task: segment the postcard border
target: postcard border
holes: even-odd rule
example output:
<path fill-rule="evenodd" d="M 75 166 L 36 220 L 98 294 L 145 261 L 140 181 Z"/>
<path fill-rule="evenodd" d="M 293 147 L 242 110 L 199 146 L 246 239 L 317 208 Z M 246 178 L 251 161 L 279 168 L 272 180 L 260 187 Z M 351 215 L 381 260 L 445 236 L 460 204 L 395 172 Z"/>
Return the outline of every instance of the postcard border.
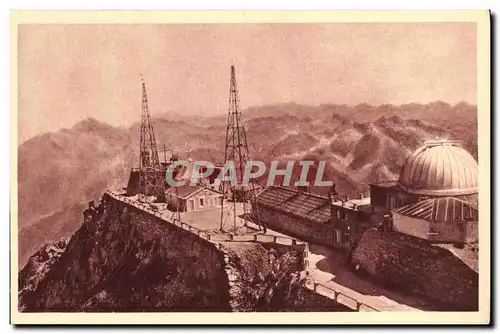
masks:
<path fill-rule="evenodd" d="M 490 322 L 491 283 L 490 206 L 491 191 L 490 156 L 491 149 L 490 126 L 490 11 L 481 11 L 11 11 L 11 185 L 11 220 L 10 224 L 11 258 L 11 323 L 16 324 L 193 324 L 193 316 L 196 317 L 196 324 L 486 324 Z M 19 313 L 17 307 L 18 278 L 17 234 L 17 147 L 17 29 L 19 24 L 90 23 L 117 23 L 134 24 L 169 23 L 173 24 L 190 23 L 256 23 L 258 22 L 294 23 L 375 22 L 476 22 L 478 35 L 477 44 L 478 83 L 477 87 L 479 167 L 479 200 L 480 212 L 479 233 L 480 237 L 479 258 L 480 283 L 479 290 L 479 312 L 398 312 L 358 313 L 323 312 L 259 313 L 212 313 L 208 312 L 184 313 Z"/>

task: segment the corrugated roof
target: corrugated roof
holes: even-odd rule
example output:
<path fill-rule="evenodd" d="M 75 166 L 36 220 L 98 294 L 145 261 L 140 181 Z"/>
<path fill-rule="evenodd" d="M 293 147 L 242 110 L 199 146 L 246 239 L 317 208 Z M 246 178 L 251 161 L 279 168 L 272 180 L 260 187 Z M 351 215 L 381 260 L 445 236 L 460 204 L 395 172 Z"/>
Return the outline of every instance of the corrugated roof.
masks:
<path fill-rule="evenodd" d="M 393 210 L 393 212 L 420 219 L 431 221 L 452 222 L 478 221 L 478 208 L 473 204 L 454 197 L 445 197 L 443 198 L 434 198 L 425 200 L 404 206 Z"/>
<path fill-rule="evenodd" d="M 313 221 L 320 223 L 327 223 L 331 221 L 331 209 L 330 205 L 326 204 L 321 207 L 320 208 L 313 211 L 308 214 L 308 218 Z"/>
<path fill-rule="evenodd" d="M 454 196 L 478 193 L 478 166 L 476 161 L 469 152 L 462 148 L 457 146 L 455 142 L 441 141 L 434 141 L 428 142 L 422 147 L 414 152 L 405 162 L 402 168 L 399 180 L 401 186 L 407 192 L 422 195 L 432 195 Z"/>
<path fill-rule="evenodd" d="M 257 200 L 258 204 L 275 209 L 281 212 L 293 215 L 297 217 L 310 220 L 316 222 L 323 223 L 331 221 L 330 202 L 328 198 L 287 188 L 277 187 L 268 187 L 257 196 Z"/>

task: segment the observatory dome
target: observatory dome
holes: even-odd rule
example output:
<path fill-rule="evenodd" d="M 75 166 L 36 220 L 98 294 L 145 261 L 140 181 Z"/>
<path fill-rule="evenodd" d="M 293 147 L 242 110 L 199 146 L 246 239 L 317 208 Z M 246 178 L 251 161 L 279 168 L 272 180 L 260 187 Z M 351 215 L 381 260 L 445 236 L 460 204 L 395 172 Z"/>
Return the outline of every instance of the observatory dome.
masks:
<path fill-rule="evenodd" d="M 408 193 L 420 195 L 441 196 L 454 196 L 474 194 L 478 192 L 478 166 L 476 160 L 464 149 L 458 146 L 457 142 L 447 141 L 429 141 L 407 158 L 400 173 L 399 184 L 402 189 Z"/>

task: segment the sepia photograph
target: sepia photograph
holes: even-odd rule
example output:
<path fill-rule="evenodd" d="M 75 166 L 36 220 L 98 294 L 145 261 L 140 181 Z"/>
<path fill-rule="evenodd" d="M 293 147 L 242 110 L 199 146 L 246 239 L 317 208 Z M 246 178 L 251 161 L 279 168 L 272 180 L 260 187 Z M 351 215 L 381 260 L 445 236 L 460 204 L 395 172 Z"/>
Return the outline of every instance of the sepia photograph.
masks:
<path fill-rule="evenodd" d="M 421 323 L 488 323 L 490 311 L 490 160 L 489 11 L 433 12 L 211 12 L 52 12 L 16 11 L 11 14 L 12 53 L 11 323 L 182 323 L 186 324 Z"/>

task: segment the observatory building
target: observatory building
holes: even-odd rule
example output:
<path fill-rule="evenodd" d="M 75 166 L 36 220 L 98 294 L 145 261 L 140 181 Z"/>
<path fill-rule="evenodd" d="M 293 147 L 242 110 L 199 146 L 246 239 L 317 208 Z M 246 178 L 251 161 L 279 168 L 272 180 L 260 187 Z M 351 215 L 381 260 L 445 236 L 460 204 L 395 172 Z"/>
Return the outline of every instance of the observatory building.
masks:
<path fill-rule="evenodd" d="M 457 142 L 440 140 L 442 141 L 430 141 L 410 155 L 405 162 L 400 173 L 399 180 L 391 181 L 370 185 L 371 204 L 376 212 L 390 213 L 391 218 L 388 229 L 410 235 L 436 243 L 449 243 L 460 244 L 477 241 L 478 205 L 478 166 L 474 158 L 464 149 L 459 146 Z"/>
<path fill-rule="evenodd" d="M 258 210 L 261 218 L 270 228 L 291 233 L 304 239 L 340 249 L 349 250 L 367 229 L 381 225 L 384 230 L 403 234 L 426 240 L 434 244 L 453 244 L 460 246 L 466 243 L 478 241 L 478 166 L 474 158 L 454 141 L 429 141 L 410 155 L 402 167 L 399 179 L 370 185 L 370 196 L 355 198 L 333 194 L 328 197 L 323 197 L 298 190 L 274 186 L 266 188 L 257 197 Z"/>

